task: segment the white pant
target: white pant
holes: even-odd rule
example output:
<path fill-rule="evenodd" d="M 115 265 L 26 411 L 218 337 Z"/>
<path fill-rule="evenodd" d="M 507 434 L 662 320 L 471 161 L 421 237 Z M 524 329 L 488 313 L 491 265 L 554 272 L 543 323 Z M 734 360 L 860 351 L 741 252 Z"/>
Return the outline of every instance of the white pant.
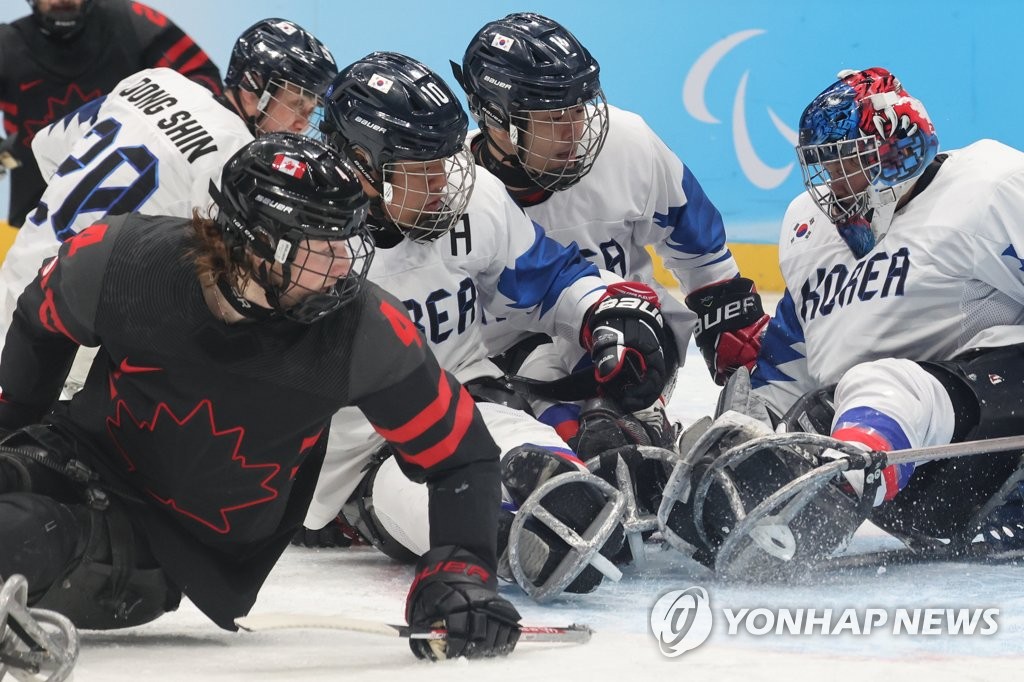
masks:
<path fill-rule="evenodd" d="M 307 528 L 321 528 L 335 518 L 364 474 L 363 468 L 385 442 L 372 428 L 359 411 L 353 408 L 347 408 L 336 414 L 332 424 L 327 454 L 305 522 Z M 375 479 L 372 494 L 375 512 L 384 529 L 416 555 L 421 555 L 429 549 L 429 529 L 426 485 L 414 483 L 404 476 L 393 456 L 382 464 Z M 512 449 L 525 444 L 568 450 L 567 444 L 549 427 L 522 411 L 491 403 L 478 403 L 477 407 L 503 457 Z"/>
<path fill-rule="evenodd" d="M 859 364 L 847 371 L 839 381 L 835 393 L 835 416 L 832 430 L 844 413 L 855 408 L 871 408 L 887 416 L 898 424 L 907 438 L 910 447 L 916 448 L 950 443 L 954 431 L 955 417 L 950 397 L 940 382 L 916 363 L 909 360 L 888 358 Z"/>

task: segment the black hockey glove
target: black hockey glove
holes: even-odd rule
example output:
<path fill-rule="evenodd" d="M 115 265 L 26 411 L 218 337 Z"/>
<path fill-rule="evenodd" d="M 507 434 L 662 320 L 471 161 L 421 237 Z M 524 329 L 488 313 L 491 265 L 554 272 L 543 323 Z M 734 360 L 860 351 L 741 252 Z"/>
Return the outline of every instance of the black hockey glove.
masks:
<path fill-rule="evenodd" d="M 685 304 L 699 316 L 693 336 L 717 385 L 724 385 L 727 378 L 740 367 L 752 369 L 756 362 L 763 334 L 770 318 L 764 313 L 761 300 L 752 280 L 744 278 L 735 278 L 704 287 L 686 297 Z"/>
<path fill-rule="evenodd" d="M 472 553 L 455 546 L 434 547 L 421 557 L 417 565 L 417 574 L 407 598 L 406 617 L 410 627 L 426 629 L 443 626 L 448 632 L 446 640 L 410 639 L 410 647 L 417 657 L 438 660 L 463 656 L 470 658 L 506 655 L 513 650 L 518 640 L 520 615 L 512 604 L 496 593 L 497 581 L 494 572 L 480 565 L 480 560 Z"/>
<path fill-rule="evenodd" d="M 291 540 L 292 545 L 310 548 L 347 548 L 353 545 L 364 545 L 368 544 L 355 528 L 348 524 L 344 517 L 339 515 L 321 529 L 315 530 L 300 526 Z"/>
<path fill-rule="evenodd" d="M 675 356 L 659 305 L 658 295 L 648 285 L 637 282 L 621 282 L 609 286 L 605 294 L 587 314 L 582 335 L 584 347 L 590 352 L 594 367 L 595 377 L 601 387 L 601 393 L 615 400 L 628 413 L 648 407 L 660 397 L 675 368 Z"/>

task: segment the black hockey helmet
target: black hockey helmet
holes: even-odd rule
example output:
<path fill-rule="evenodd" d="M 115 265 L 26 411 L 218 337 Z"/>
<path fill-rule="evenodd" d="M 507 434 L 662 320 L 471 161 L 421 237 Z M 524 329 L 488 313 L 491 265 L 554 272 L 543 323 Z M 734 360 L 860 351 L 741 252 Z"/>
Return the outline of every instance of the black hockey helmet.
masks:
<path fill-rule="evenodd" d="M 248 250 L 264 261 L 252 275 L 266 292 L 272 307 L 291 319 L 309 324 L 354 299 L 367 273 L 373 254 L 373 245 L 365 225 L 368 204 L 355 170 L 343 157 L 319 141 L 294 133 L 273 133 L 259 138 L 238 151 L 223 168 L 219 190 L 211 183 L 211 193 L 219 210 L 216 218 L 235 261 L 246 259 Z M 333 248 L 311 257 L 306 240 L 344 243 L 344 249 Z M 290 304 L 288 294 L 292 285 L 303 289 L 305 295 L 298 303 Z M 299 279 L 309 280 L 309 274 L 321 276 L 319 288 L 301 285 Z M 343 274 L 337 275 L 340 259 L 348 262 Z M 309 264 L 318 259 L 322 266 L 318 269 Z M 280 265 L 280 272 L 274 274 L 274 264 Z"/>
<path fill-rule="evenodd" d="M 599 63 L 574 35 L 556 21 L 535 13 L 514 13 L 485 25 L 472 39 L 464 55 L 461 68 L 453 63 L 453 73 L 466 92 L 470 111 L 485 134 L 490 127 L 510 132 L 511 143 L 522 146 L 522 138 L 529 130 L 529 113 L 586 108 L 585 127 L 576 144 L 575 162 L 568 168 L 542 169 L 530 174 L 534 182 L 545 189 L 558 190 L 575 184 L 589 171 L 603 144 L 608 130 L 607 106 L 600 82 Z M 519 161 L 525 161 L 526 149 L 519 149 Z M 531 164 L 525 164 L 529 173 Z"/>
<path fill-rule="evenodd" d="M 224 82 L 228 88 L 236 87 L 260 94 L 273 80 L 283 80 L 306 89 L 320 96 L 337 73 L 337 66 L 331 53 L 321 41 L 298 25 L 290 21 L 277 18 L 270 18 L 259 21 L 244 31 L 235 42 L 230 58 Z"/>
<path fill-rule="evenodd" d="M 475 176 L 475 166 L 465 144 L 468 127 L 468 118 L 457 97 L 442 78 L 421 63 L 407 56 L 392 52 L 374 52 L 344 68 L 328 88 L 321 130 L 329 143 L 349 157 L 380 195 L 372 207 L 370 222 L 379 240 L 385 246 L 404 236 L 417 241 L 431 241 L 446 233 L 463 214 L 470 198 Z"/>
<path fill-rule="evenodd" d="M 233 48 L 224 82 L 228 88 L 244 90 L 257 95 L 257 115 L 252 117 L 243 114 L 253 134 L 274 131 L 265 129 L 266 121 L 275 119 L 269 106 L 273 99 L 282 100 L 286 109 L 291 110 L 294 116 L 285 120 L 278 120 L 276 130 L 289 130 L 300 133 L 292 126 L 299 120 L 305 127 L 318 118 L 324 91 L 337 73 L 337 66 L 331 53 L 317 38 L 294 23 L 283 19 L 265 19 L 248 28 L 237 40 Z"/>
<path fill-rule="evenodd" d="M 79 34 L 84 28 L 87 16 L 93 6 L 93 0 L 82 0 L 79 6 L 69 9 L 61 7 L 53 8 L 46 12 L 41 11 L 37 0 L 27 0 L 32 10 L 32 15 L 40 30 L 44 35 L 62 40 L 67 40 Z"/>

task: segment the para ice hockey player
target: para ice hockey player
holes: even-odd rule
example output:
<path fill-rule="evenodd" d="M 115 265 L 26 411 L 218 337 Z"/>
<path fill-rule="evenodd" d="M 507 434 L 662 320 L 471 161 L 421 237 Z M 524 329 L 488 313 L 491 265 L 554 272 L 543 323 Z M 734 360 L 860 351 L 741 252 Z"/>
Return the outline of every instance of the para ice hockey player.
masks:
<path fill-rule="evenodd" d="M 741 278 L 728 246 L 721 216 L 693 174 L 638 116 L 607 104 L 601 85 L 599 63 L 572 32 L 554 20 L 534 13 L 515 13 L 486 24 L 472 38 L 459 65 L 452 66 L 480 130 L 470 144 L 477 163 L 498 177 L 519 205 L 558 243 L 578 245 L 583 255 L 602 268 L 628 280 L 644 282 L 657 292 L 676 349 L 685 348 L 699 318 L 696 339 L 713 376 L 720 384 L 735 367 L 754 364 L 761 332 L 767 320 L 751 281 Z M 500 322 L 486 325 L 487 341 L 494 354 L 513 350 L 512 368 L 522 374 L 547 381 L 575 370 L 582 354 L 570 344 L 523 341 L 524 331 Z M 654 280 L 647 246 L 652 246 L 681 284 L 690 311 Z M 537 412 L 571 438 L 580 409 L 539 400 Z M 683 360 L 677 350 L 671 352 L 673 366 Z M 624 406 L 629 412 L 650 406 Z"/>
<path fill-rule="evenodd" d="M 634 286 L 607 285 L 575 247 L 555 243 L 512 201 L 499 181 L 475 165 L 465 143 L 469 118 L 449 86 L 425 65 L 398 53 L 376 52 L 344 68 L 327 92 L 323 127 L 329 141 L 358 167 L 371 203 L 369 223 L 378 249 L 369 276 L 403 302 L 403 310 L 393 312 L 414 336 L 419 329 L 443 366 L 467 386 L 501 451 L 506 509 L 518 509 L 540 483 L 561 473 L 587 472 L 582 463 L 552 427 L 539 421 L 488 356 L 481 335 L 481 311 L 521 328 L 560 337 L 588 351 L 617 396 L 637 395 L 645 405 L 657 397 L 666 378 L 660 310 L 639 298 Z M 385 441 L 356 410 L 346 409 L 335 416 L 327 460 L 305 525 L 313 530 L 328 526 L 348 502 L 345 517 L 389 555 L 402 559 L 417 557 L 429 549 L 426 488 L 407 481 L 395 456 L 378 456 Z M 526 573 L 526 590 L 563 579 L 572 591 L 589 592 L 601 581 L 601 573 L 583 560 L 562 562 L 570 548 L 557 532 L 536 523 L 526 530 L 536 554 Z M 610 503 L 600 479 L 586 476 L 551 493 L 544 504 L 581 535 Z M 621 550 L 623 538 L 617 515 L 611 515 L 589 541 L 611 559 Z M 621 358 L 640 356 L 650 376 L 632 374 Z M 357 490 L 355 473 L 366 470 Z M 652 324 L 638 324 L 644 314 Z"/>
<path fill-rule="evenodd" d="M 275 133 L 254 140 L 230 159 L 222 172 L 215 218 L 124 215 L 90 226 L 68 241 L 21 297 L 0 367 L 0 429 L 13 430 L 0 449 L 0 576 L 25 575 L 31 588 L 27 604 L 61 612 L 80 627 L 106 629 L 142 624 L 176 608 L 183 593 L 217 625 L 228 629 L 251 608 L 263 583 L 306 514 L 323 458 L 332 415 L 344 406 L 356 406 L 396 450 L 404 473 L 428 485 L 432 537 L 407 598 L 406 620 L 417 629 L 446 625 L 447 656 L 489 656 L 511 652 L 518 638 L 518 612 L 496 593 L 496 540 L 499 497 L 498 450 L 469 394 L 392 311 L 403 304 L 365 279 L 375 247 L 365 225 L 367 202 L 353 167 L 319 141 L 292 133 Z M 73 355 L 80 343 L 100 347 L 83 389 L 51 411 Z M 410 640 L 417 656 L 439 655 L 425 640 Z"/>
<path fill-rule="evenodd" d="M 972 441 L 984 452 L 984 440 L 1024 433 L 1020 415 L 1024 405 L 1024 235 L 1019 217 L 1024 209 L 1024 153 L 993 140 L 981 140 L 963 148 L 940 153 L 935 128 L 924 107 L 884 68 L 846 71 L 807 106 L 800 120 L 798 154 L 807 190 L 789 205 L 780 232 L 780 261 L 787 289 L 765 336 L 753 378 L 753 395 L 783 418 L 788 430 L 816 431 L 835 438 L 836 448 L 766 447 L 758 456 L 714 464 L 722 448 L 706 440 L 692 453 L 689 496 L 709 494 L 705 517 L 692 519 L 701 546 L 712 556 L 737 518 L 715 476 L 728 475 L 747 510 L 811 467 L 835 459 L 854 463 L 858 451 L 890 451 Z M 1020 450 L 969 457 L 951 457 L 920 464 L 908 461 L 873 469 L 865 460 L 824 488 L 805 511 L 776 525 L 780 536 L 760 547 L 795 544 L 779 554 L 818 556 L 843 545 L 865 517 L 917 548 L 946 543 L 965 548 L 982 529 L 987 540 L 1012 541 L 1003 528 L 1019 504 Z M 765 432 L 745 422 L 732 428 L 719 424 L 708 438 L 732 444 Z M 684 518 L 678 499 L 662 505 L 663 517 L 675 510 Z"/>

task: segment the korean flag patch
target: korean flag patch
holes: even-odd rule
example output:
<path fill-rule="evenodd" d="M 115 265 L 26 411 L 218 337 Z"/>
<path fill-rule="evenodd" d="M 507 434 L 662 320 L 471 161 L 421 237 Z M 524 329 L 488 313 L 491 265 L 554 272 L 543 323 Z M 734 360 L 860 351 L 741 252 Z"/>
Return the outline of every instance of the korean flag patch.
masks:
<path fill-rule="evenodd" d="M 513 39 L 500 34 L 496 34 L 492 40 L 491 45 L 494 47 L 506 52 L 509 52 L 514 43 Z"/>

